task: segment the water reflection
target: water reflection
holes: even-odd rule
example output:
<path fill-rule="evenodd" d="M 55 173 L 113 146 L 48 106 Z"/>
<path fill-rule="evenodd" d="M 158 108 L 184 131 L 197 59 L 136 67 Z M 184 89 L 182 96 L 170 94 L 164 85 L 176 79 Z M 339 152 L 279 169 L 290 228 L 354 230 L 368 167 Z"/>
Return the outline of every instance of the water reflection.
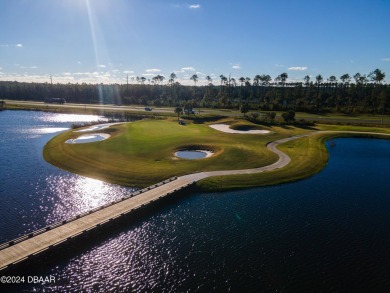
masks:
<path fill-rule="evenodd" d="M 132 189 L 117 186 L 67 172 L 50 165 L 43 159 L 42 150 L 46 142 L 60 132 L 69 129 L 72 122 L 85 122 L 96 121 L 103 118 L 96 115 L 84 115 L 62 114 L 27 111 L 1 111 L 0 116 L 0 172 L 1 176 L 0 187 L 0 213 L 2 217 L 0 223 L 0 244 L 24 234 L 56 222 L 64 220 L 119 198 L 132 192 Z"/>
<path fill-rule="evenodd" d="M 32 130 L 28 131 L 31 133 L 42 134 L 48 134 L 60 132 L 68 130 L 70 128 L 54 127 L 46 127 L 42 128 L 38 128 L 31 131 Z"/>
<path fill-rule="evenodd" d="M 48 224 L 64 220 L 108 203 L 130 194 L 133 190 L 128 188 L 106 183 L 99 180 L 83 177 L 78 175 L 68 174 L 70 175 L 50 176 L 46 179 L 47 183 L 48 193 L 53 194 L 53 204 L 48 212 L 47 223 Z M 41 210 L 44 211 L 44 203 L 46 200 L 42 200 Z"/>
<path fill-rule="evenodd" d="M 46 113 L 42 113 L 42 115 L 37 116 L 37 120 L 42 121 L 48 123 L 67 123 L 84 122 L 105 121 L 108 119 L 103 116 L 95 115 L 91 115 L 69 114 L 64 114 Z"/>

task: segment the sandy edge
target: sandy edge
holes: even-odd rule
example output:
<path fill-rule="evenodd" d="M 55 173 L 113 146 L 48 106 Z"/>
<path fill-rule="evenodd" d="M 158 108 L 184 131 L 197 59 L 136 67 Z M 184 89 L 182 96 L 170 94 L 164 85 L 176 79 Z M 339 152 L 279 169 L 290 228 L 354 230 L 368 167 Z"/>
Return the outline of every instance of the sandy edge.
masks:
<path fill-rule="evenodd" d="M 79 130 L 75 130 L 72 132 L 88 132 L 92 131 L 101 130 L 109 127 L 115 125 L 123 123 L 124 122 L 115 122 L 113 123 L 108 123 L 98 124 L 92 125 L 87 128 Z"/>
<path fill-rule="evenodd" d="M 65 143 L 70 144 L 77 144 L 88 143 L 92 143 L 90 142 L 75 142 L 75 140 L 80 139 L 82 140 L 83 137 L 92 137 L 90 138 L 97 136 L 101 136 L 105 138 L 103 140 L 109 139 L 111 135 L 104 133 L 96 133 L 94 134 L 85 134 L 78 137 L 74 139 L 70 139 L 66 141 L 65 142 Z M 101 140 L 100 140 L 98 141 L 103 141 Z"/>
<path fill-rule="evenodd" d="M 229 125 L 225 124 L 211 124 L 213 125 L 209 125 L 209 127 L 213 128 L 213 129 L 227 133 L 238 134 L 267 134 L 271 132 L 267 130 L 252 130 L 244 131 L 231 129 Z"/>

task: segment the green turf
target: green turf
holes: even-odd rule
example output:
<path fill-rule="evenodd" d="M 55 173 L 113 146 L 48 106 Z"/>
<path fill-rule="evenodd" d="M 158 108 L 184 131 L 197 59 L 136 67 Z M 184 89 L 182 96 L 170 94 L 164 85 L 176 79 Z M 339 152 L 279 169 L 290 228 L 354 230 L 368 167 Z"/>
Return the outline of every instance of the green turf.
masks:
<path fill-rule="evenodd" d="M 254 168 L 268 165 L 274 163 L 278 159 L 276 154 L 269 151 L 266 147 L 266 143 L 286 137 L 321 130 L 390 131 L 385 129 L 364 127 L 338 126 L 319 126 L 315 128 L 307 129 L 292 127 L 275 127 L 269 128 L 261 127 L 272 131 L 269 135 L 230 134 L 221 132 L 213 129 L 204 124 L 188 124 L 184 126 L 178 124 L 175 119 L 169 120 L 147 120 L 113 126 L 100 132 L 110 133 L 112 137 L 104 141 L 85 144 L 65 144 L 65 140 L 77 137 L 82 134 L 71 131 L 60 134 L 48 142 L 44 148 L 44 156 L 47 161 L 63 169 L 79 174 L 117 184 L 128 186 L 144 187 L 171 177 L 204 171 L 210 171 Z M 320 134 L 307 138 L 303 138 L 280 145 L 279 148 L 291 156 L 292 162 L 287 166 L 281 169 L 269 172 L 250 175 L 240 175 L 208 178 L 198 183 L 199 187 L 209 190 L 219 190 L 267 185 L 291 181 L 307 177 L 321 170 L 327 162 L 327 154 L 323 141 L 330 135 Z M 196 160 L 185 160 L 174 157 L 175 151 L 185 148 L 213 150 L 214 156 L 208 158 Z M 222 121 L 242 129 L 255 127 L 252 123 L 226 119 Z"/>
<path fill-rule="evenodd" d="M 44 149 L 44 156 L 47 161 L 61 168 L 80 174 L 123 185 L 134 186 L 146 186 L 173 176 L 188 174 L 203 171 L 253 168 L 271 164 L 277 160 L 277 155 L 269 151 L 266 147 L 266 143 L 286 136 L 286 129 L 279 129 L 272 134 L 263 136 L 259 135 L 237 135 L 227 134 L 213 129 L 205 125 L 189 124 L 183 127 L 173 120 L 146 120 L 137 122 L 113 126 L 103 132 L 109 131 L 112 137 L 104 141 L 86 144 L 64 144 L 67 139 L 79 137 L 80 133 L 70 131 L 60 134 L 48 142 Z M 202 148 L 213 151 L 215 155 L 209 158 L 197 160 L 187 160 L 174 158 L 175 151 L 184 148 Z M 303 133 L 301 129 L 295 129 L 293 133 Z"/>
<path fill-rule="evenodd" d="M 320 172 L 326 166 L 328 159 L 328 154 L 325 145 L 326 140 L 337 137 L 377 137 L 389 139 L 390 137 L 367 134 L 368 135 L 360 134 L 336 133 L 330 134 L 321 133 L 291 141 L 280 145 L 278 148 L 290 156 L 291 162 L 283 168 L 268 172 L 246 175 L 219 176 L 207 178 L 197 183 L 198 187 L 204 190 L 211 191 L 219 191 L 264 186 L 290 182 L 306 178 Z M 389 129 L 374 129 L 366 127 L 328 127 L 332 129 L 323 126 L 318 127 L 323 130 L 352 131 L 376 131 L 386 133 L 390 133 Z"/>

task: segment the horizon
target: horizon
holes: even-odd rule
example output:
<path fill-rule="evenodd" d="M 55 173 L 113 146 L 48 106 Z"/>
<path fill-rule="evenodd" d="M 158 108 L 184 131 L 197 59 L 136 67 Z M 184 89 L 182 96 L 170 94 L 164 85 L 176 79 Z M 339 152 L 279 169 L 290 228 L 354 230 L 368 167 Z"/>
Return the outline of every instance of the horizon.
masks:
<path fill-rule="evenodd" d="M 390 40 L 384 36 L 390 34 L 390 3 L 382 0 L 345 1 L 341 3 L 335 0 L 320 3 L 304 0 L 295 3 L 285 0 L 277 3 L 249 0 L 239 5 L 228 5 L 220 0 L 210 3 L 206 1 L 195 1 L 191 2 L 154 0 L 148 1 L 98 0 L 37 0 L 32 2 L 20 0 L 2 0 L 0 17 L 0 81 L 37 82 L 50 83 L 51 76 L 54 83 L 126 84 L 128 75 L 130 84 L 136 84 L 136 77 L 144 77 L 148 80 L 159 74 L 165 77 L 164 84 L 168 82 L 170 73 L 175 73 L 181 85 L 195 85 L 190 78 L 195 73 L 199 78 L 198 85 L 206 85 L 205 77 L 210 76 L 214 85 L 220 85 L 220 75 L 230 76 L 238 81 L 239 77 L 249 77 L 252 81 L 255 75 L 269 74 L 273 79 L 281 73 L 288 73 L 288 82 L 301 82 L 307 74 L 314 80 L 316 75 L 321 74 L 325 82 L 332 74 L 339 80 L 341 75 L 347 73 L 352 77 L 356 73 L 366 75 L 378 68 L 386 74 L 384 83 L 390 83 Z"/>

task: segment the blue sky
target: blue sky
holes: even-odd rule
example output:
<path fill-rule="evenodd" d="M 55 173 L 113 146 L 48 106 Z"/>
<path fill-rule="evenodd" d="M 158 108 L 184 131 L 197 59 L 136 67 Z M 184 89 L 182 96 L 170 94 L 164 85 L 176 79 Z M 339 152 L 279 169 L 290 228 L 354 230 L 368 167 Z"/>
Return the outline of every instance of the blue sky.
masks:
<path fill-rule="evenodd" d="M 188 78 L 195 73 L 199 75 L 201 85 L 206 75 L 211 75 L 214 84 L 220 84 L 219 75 L 253 78 L 256 74 L 269 74 L 273 78 L 284 72 L 288 73 L 290 81 L 301 80 L 306 75 L 314 77 L 320 73 L 326 80 L 332 74 L 338 78 L 345 73 L 352 75 L 356 73 L 367 74 L 377 68 L 386 73 L 386 82 L 390 82 L 390 0 L 347 0 L 341 1 L 285 0 L 273 1 L 253 0 L 233 1 L 211 0 L 203 1 L 149 0 L 0 0 L 0 80 L 35 81 L 50 82 L 49 75 L 53 76 L 53 82 L 125 83 L 128 74 L 130 83 L 135 76 L 151 78 L 157 74 L 167 77 L 174 71 L 182 84 L 193 84 Z"/>

